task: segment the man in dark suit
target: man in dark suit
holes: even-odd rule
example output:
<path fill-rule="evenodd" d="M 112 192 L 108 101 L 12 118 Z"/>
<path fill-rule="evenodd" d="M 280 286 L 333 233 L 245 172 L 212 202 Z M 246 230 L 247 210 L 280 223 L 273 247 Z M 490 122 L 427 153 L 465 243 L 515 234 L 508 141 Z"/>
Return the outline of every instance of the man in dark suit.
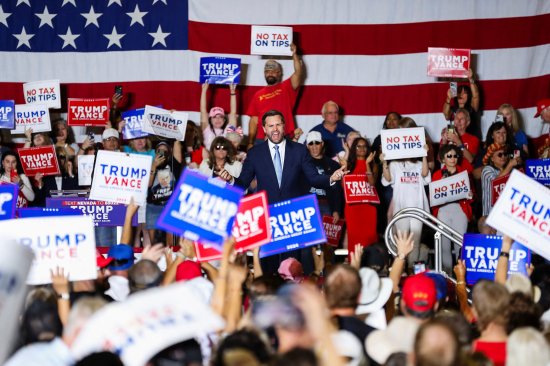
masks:
<path fill-rule="evenodd" d="M 270 204 L 309 194 L 311 186 L 327 189 L 342 178 L 345 173 L 344 168 L 336 170 L 330 177 L 319 174 L 306 147 L 302 144 L 291 141 L 284 138 L 284 129 L 285 119 L 281 112 L 274 110 L 270 110 L 263 115 L 262 122 L 267 141 L 256 145 L 248 151 L 241 173 L 237 179 L 224 170 L 220 174 L 220 178 L 246 188 L 256 176 L 258 191 L 265 190 Z M 266 263 L 268 267 L 272 267 L 272 263 Z M 267 272 L 271 272 L 272 268 L 267 268 Z M 305 253 L 312 253 L 308 249 Z M 309 267 L 305 262 L 305 268 Z"/>

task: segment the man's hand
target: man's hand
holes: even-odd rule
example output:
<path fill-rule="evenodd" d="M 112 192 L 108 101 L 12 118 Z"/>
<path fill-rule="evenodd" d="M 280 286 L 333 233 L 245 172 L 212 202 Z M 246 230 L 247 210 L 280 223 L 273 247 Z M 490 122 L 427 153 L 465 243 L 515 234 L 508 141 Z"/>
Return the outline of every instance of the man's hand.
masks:
<path fill-rule="evenodd" d="M 454 267 L 454 271 L 457 281 L 465 281 L 466 272 L 466 268 L 464 260 L 458 260 L 457 264 Z"/>
<path fill-rule="evenodd" d="M 398 230 L 396 235 L 394 235 L 394 239 L 396 243 L 398 257 L 404 258 L 409 255 L 412 251 L 414 247 L 413 233 L 411 232 L 407 234 L 407 231 Z"/>
<path fill-rule="evenodd" d="M 346 170 L 346 167 L 342 167 L 334 172 L 331 176 L 330 178 L 330 182 L 333 183 L 341 180 L 345 174 L 349 173 L 349 170 Z"/>
<path fill-rule="evenodd" d="M 152 261 L 156 263 L 158 262 L 164 253 L 164 245 L 161 243 L 156 243 L 158 244 L 151 245 L 144 247 L 142 253 L 141 258 L 142 260 L 147 259 Z"/>
<path fill-rule="evenodd" d="M 359 271 L 360 267 L 361 259 L 363 252 L 363 247 L 360 243 L 356 243 L 354 247 L 354 251 L 350 256 L 350 265 Z"/>
<path fill-rule="evenodd" d="M 65 274 L 63 267 L 57 266 L 54 272 L 51 268 L 50 270 L 52 282 L 52 286 L 57 295 L 67 294 L 70 292 L 69 283 L 69 279 L 68 281 L 69 273 Z"/>

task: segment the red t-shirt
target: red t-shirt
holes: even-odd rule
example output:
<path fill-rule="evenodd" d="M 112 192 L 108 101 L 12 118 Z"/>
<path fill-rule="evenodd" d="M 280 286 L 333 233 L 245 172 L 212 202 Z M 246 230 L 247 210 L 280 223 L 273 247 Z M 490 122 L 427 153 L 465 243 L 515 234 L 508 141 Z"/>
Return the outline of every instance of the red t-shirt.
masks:
<path fill-rule="evenodd" d="M 294 107 L 298 94 L 297 90 L 293 89 L 290 78 L 280 83 L 270 86 L 265 87 L 256 92 L 250 103 L 246 114 L 251 117 L 255 116 L 258 117 L 257 139 L 262 139 L 266 136 L 262 127 L 262 123 L 261 119 L 264 113 L 273 109 L 280 111 L 283 115 L 285 119 L 285 135 L 292 135 L 296 127 L 292 111 Z"/>
<path fill-rule="evenodd" d="M 473 344 L 473 351 L 481 352 L 487 356 L 493 362 L 495 366 L 505 366 L 506 360 L 506 342 L 487 342 L 476 340 Z"/>

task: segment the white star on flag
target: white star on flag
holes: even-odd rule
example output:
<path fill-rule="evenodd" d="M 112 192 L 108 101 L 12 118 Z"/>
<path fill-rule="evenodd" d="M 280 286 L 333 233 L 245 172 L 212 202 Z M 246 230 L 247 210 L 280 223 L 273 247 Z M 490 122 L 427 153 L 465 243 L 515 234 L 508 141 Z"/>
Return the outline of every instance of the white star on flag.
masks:
<path fill-rule="evenodd" d="M 25 27 L 23 27 L 21 33 L 19 34 L 14 34 L 12 35 L 18 39 L 18 44 L 16 48 L 18 48 L 23 45 L 26 45 L 29 49 L 31 48 L 29 40 L 34 37 L 34 34 L 27 34 L 26 31 Z"/>
<path fill-rule="evenodd" d="M 84 26 L 84 28 L 88 26 L 89 25 L 95 25 L 99 28 L 98 18 L 104 13 L 95 13 L 93 6 L 92 4 L 90 10 L 88 13 L 81 13 L 82 16 L 86 18 L 86 23 Z"/>
<path fill-rule="evenodd" d="M 116 28 L 116 26 L 113 26 L 113 29 L 111 34 L 103 34 L 109 41 L 107 48 L 107 49 L 111 47 L 112 45 L 116 45 L 120 48 L 122 48 L 120 41 L 121 38 L 125 36 L 125 34 L 118 34 Z"/>
<path fill-rule="evenodd" d="M 161 27 L 161 25 L 159 25 L 157 31 L 154 33 L 147 33 L 150 35 L 154 38 L 152 45 L 152 47 L 159 43 L 165 46 L 166 48 L 166 44 L 165 39 L 171 33 L 163 33 Z"/>
<path fill-rule="evenodd" d="M 62 8 L 65 5 L 70 3 L 71 4 L 75 6 L 76 8 L 76 5 L 75 0 L 63 0 L 63 2 L 61 6 Z"/>
<path fill-rule="evenodd" d="M 31 4 L 30 6 L 30 0 L 18 0 L 18 3 L 17 1 L 16 7 L 23 3 L 28 5 L 30 8 Z"/>
<path fill-rule="evenodd" d="M 126 13 L 127 15 L 131 17 L 131 21 L 130 25 L 131 27 L 134 23 L 138 23 L 144 26 L 143 17 L 148 13 L 146 12 L 140 12 L 138 4 L 136 4 L 135 9 L 133 12 Z"/>
<path fill-rule="evenodd" d="M 40 18 L 40 22 L 39 27 L 40 28 L 44 25 L 49 25 L 53 30 L 53 24 L 52 22 L 53 18 L 58 14 L 50 14 L 48 11 L 47 6 L 45 6 L 43 13 L 36 13 L 35 15 Z"/>
<path fill-rule="evenodd" d="M 3 9 L 2 5 L 0 5 L 0 23 L 4 24 L 7 28 L 8 27 L 7 18 L 13 13 L 5 13 Z"/>
<path fill-rule="evenodd" d="M 109 2 L 107 6 L 108 8 L 111 5 L 116 3 L 117 4 L 122 7 L 121 0 L 109 0 Z"/>
<path fill-rule="evenodd" d="M 167 4 L 166 0 L 154 0 L 153 3 L 153 5 L 159 1 L 163 2 L 166 6 Z"/>
<path fill-rule="evenodd" d="M 73 34 L 69 26 L 65 35 L 59 34 L 58 36 L 63 39 L 64 43 L 63 44 L 62 49 L 69 45 L 73 47 L 75 49 L 77 48 L 75 42 L 76 38 L 77 38 L 81 35 L 79 34 Z"/>

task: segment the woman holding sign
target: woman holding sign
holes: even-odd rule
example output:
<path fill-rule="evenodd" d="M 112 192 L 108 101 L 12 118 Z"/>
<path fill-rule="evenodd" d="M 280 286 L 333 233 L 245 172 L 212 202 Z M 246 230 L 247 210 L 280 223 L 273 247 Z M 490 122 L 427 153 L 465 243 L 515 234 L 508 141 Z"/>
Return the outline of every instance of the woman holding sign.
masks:
<path fill-rule="evenodd" d="M 30 181 L 26 175 L 17 173 L 23 171 L 21 164 L 16 153 L 9 151 L 2 154 L 2 164 L 0 168 L 0 184 L 10 183 L 11 184 L 17 184 L 19 187 L 17 203 L 17 208 L 22 208 L 27 207 L 29 202 L 31 202 L 36 198 Z"/>
<path fill-rule="evenodd" d="M 468 223 L 472 217 L 471 199 L 463 199 L 459 201 L 447 203 L 440 206 L 432 207 L 432 214 L 459 233 L 464 234 L 467 230 Z M 437 181 L 457 174 L 466 170 L 457 163 L 462 158 L 461 151 L 454 145 L 447 144 L 440 147 L 439 153 L 439 157 L 442 164 L 442 168 L 433 174 L 432 181 Z M 452 250 L 458 255 L 458 245 L 454 244 L 444 236 L 441 237 L 442 249 L 442 267 L 445 272 L 452 273 L 453 267 L 453 263 Z"/>
<path fill-rule="evenodd" d="M 225 116 L 224 109 L 218 106 L 211 108 L 209 113 L 207 110 L 207 91 L 209 87 L 208 82 L 205 82 L 202 87 L 200 102 L 201 120 L 201 127 L 203 130 L 204 146 L 209 150 L 211 149 L 211 145 L 214 139 L 219 136 L 222 136 L 227 125 L 234 126 L 236 127 L 237 123 L 236 114 L 236 84 L 229 84 L 230 92 L 230 111 L 228 117 Z"/>

